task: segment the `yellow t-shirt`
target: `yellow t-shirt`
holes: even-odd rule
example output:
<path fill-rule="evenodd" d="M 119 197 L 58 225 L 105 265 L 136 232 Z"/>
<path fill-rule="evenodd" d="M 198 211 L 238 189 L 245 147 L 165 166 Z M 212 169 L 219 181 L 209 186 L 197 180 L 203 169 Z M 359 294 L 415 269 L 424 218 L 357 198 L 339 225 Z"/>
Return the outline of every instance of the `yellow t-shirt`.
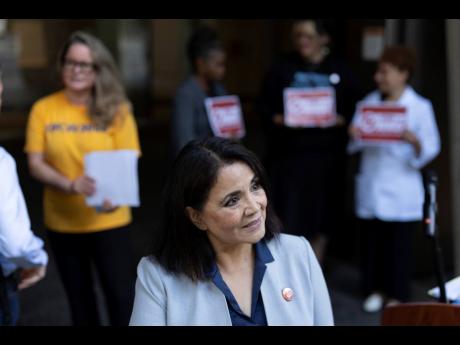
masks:
<path fill-rule="evenodd" d="M 25 151 L 29 153 L 43 153 L 48 164 L 65 176 L 73 180 L 84 174 L 84 154 L 94 151 L 129 149 L 140 151 L 137 128 L 134 117 L 130 111 L 127 103 L 123 105 L 119 114 L 113 124 L 106 130 L 101 130 L 93 125 L 85 107 L 71 104 L 62 90 L 37 101 L 33 106 L 27 123 Z M 84 196 L 66 193 L 49 186 L 45 186 L 44 193 L 44 218 L 46 226 L 55 231 L 69 233 L 85 233 L 101 231 L 123 226 L 131 223 L 131 211 L 129 207 L 120 207 L 112 213 L 99 213 L 93 208 L 86 205 Z"/>

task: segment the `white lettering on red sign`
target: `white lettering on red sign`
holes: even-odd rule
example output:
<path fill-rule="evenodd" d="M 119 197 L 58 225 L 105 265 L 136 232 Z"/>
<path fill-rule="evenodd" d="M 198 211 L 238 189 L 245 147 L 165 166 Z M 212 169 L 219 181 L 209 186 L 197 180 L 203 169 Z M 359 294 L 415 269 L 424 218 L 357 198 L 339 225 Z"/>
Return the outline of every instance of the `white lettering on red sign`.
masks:
<path fill-rule="evenodd" d="M 241 106 L 238 96 L 224 96 L 220 97 L 208 98 L 205 101 L 205 105 L 207 110 L 209 122 L 215 136 L 227 138 L 242 138 L 245 134 L 245 129 L 241 107 Z"/>
<path fill-rule="evenodd" d="M 398 107 L 382 105 L 373 107 L 365 106 L 360 106 L 356 123 L 356 124 L 360 131 L 360 138 L 362 141 L 373 142 L 393 142 L 401 140 L 401 135 L 407 127 L 407 112 L 405 107 Z"/>
<path fill-rule="evenodd" d="M 285 122 L 286 126 L 299 127 L 326 127 L 334 124 L 336 120 L 335 99 L 335 90 L 331 87 L 322 87 L 320 88 L 289 88 L 285 89 L 284 94 Z"/>

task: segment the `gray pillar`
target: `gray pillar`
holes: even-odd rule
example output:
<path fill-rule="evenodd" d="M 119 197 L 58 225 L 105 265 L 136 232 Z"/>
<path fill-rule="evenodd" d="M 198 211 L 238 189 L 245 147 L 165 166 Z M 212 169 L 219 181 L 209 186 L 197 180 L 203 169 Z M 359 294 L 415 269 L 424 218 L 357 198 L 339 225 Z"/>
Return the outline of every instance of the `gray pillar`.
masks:
<path fill-rule="evenodd" d="M 385 45 L 393 45 L 398 44 L 399 36 L 400 23 L 400 19 L 385 19 Z"/>
<path fill-rule="evenodd" d="M 448 96 L 450 149 L 450 166 L 452 197 L 452 224 L 453 236 L 454 264 L 455 274 L 460 276 L 460 180 L 460 87 L 460 20 L 456 19 L 448 19 L 446 22 L 446 27 L 448 82 Z"/>
<path fill-rule="evenodd" d="M 404 41 L 404 44 L 408 47 L 413 49 L 419 58 L 418 65 L 416 69 L 415 74 L 411 81 L 412 86 L 417 90 L 421 90 L 424 78 L 423 79 L 423 74 L 424 70 L 421 65 L 424 49 L 424 43 L 427 43 L 423 36 L 422 29 L 423 24 L 422 19 L 407 19 L 405 25 L 406 25 Z"/>

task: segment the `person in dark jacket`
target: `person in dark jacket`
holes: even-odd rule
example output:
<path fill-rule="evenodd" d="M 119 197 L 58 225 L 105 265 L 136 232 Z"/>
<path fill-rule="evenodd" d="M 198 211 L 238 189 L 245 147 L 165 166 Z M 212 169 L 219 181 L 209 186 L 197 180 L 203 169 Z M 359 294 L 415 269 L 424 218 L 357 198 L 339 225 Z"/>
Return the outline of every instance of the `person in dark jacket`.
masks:
<path fill-rule="evenodd" d="M 330 54 L 328 47 L 329 37 L 321 20 L 311 19 L 294 20 L 292 31 L 295 50 L 280 58 L 268 72 L 263 83 L 259 109 L 262 116 L 267 139 L 267 163 L 274 191 L 275 207 L 285 225 L 285 232 L 298 235 L 303 235 L 311 241 L 318 259 L 322 260 L 327 243 L 339 221 L 344 215 L 346 171 L 346 147 L 347 139 L 346 126 L 353 115 L 356 103 L 361 97 L 360 89 L 351 71 L 343 61 Z M 328 127 L 302 128 L 285 126 L 283 93 L 286 88 L 314 88 L 316 87 L 334 87 L 336 96 L 337 121 L 335 125 Z"/>
<path fill-rule="evenodd" d="M 193 34 L 188 43 L 187 50 L 188 59 L 192 67 L 192 75 L 185 81 L 179 87 L 174 98 L 173 109 L 171 121 L 171 145 L 174 158 L 180 150 L 190 141 L 196 139 L 203 139 L 214 135 L 213 134 L 208 118 L 205 106 L 205 99 L 208 97 L 226 96 L 226 91 L 221 82 L 225 75 L 225 61 L 226 55 L 215 31 L 207 27 L 202 27 Z"/>

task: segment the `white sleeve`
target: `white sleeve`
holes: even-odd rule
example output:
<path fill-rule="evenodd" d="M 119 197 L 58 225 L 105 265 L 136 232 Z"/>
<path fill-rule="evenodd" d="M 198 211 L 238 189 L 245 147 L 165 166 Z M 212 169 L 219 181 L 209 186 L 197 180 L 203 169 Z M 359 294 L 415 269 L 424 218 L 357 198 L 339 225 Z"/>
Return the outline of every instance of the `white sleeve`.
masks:
<path fill-rule="evenodd" d="M 166 326 L 166 319 L 165 290 L 164 286 L 157 268 L 153 262 L 146 258 L 143 258 L 140 262 L 137 269 L 138 276 L 137 278 L 135 290 L 135 298 L 129 326 Z"/>
<path fill-rule="evenodd" d="M 361 141 L 354 140 L 353 138 L 350 138 L 346 150 L 348 154 L 353 154 L 357 152 L 362 150 L 364 147 L 364 146 Z M 357 120 L 357 117 L 358 115 L 356 111 L 351 122 L 351 125 L 355 125 Z"/>
<path fill-rule="evenodd" d="M 313 291 L 314 311 L 313 309 L 314 321 L 314 326 L 334 326 L 334 322 L 333 313 L 327 286 L 320 266 L 312 248 L 308 241 L 303 237 L 301 237 L 306 247 L 308 255 L 308 262 L 312 281 Z"/>
<path fill-rule="evenodd" d="M 10 155 L 6 154 L 0 160 L 0 172 L 1 176 L 0 195 L 0 253 L 10 261 L 20 267 L 27 268 L 46 265 L 48 261 L 48 257 L 46 253 L 43 249 L 43 241 L 39 238 L 35 236 L 31 230 L 30 221 L 25 202 L 19 183 L 16 171 L 16 165 L 14 160 Z"/>
<path fill-rule="evenodd" d="M 419 130 L 415 133 L 419 140 L 421 145 L 421 151 L 419 156 L 417 157 L 414 150 L 412 150 L 413 154 L 409 159 L 409 163 L 413 168 L 420 169 L 434 159 L 440 153 L 440 138 L 431 101 L 426 101 L 418 109 L 419 112 L 420 124 Z"/>

